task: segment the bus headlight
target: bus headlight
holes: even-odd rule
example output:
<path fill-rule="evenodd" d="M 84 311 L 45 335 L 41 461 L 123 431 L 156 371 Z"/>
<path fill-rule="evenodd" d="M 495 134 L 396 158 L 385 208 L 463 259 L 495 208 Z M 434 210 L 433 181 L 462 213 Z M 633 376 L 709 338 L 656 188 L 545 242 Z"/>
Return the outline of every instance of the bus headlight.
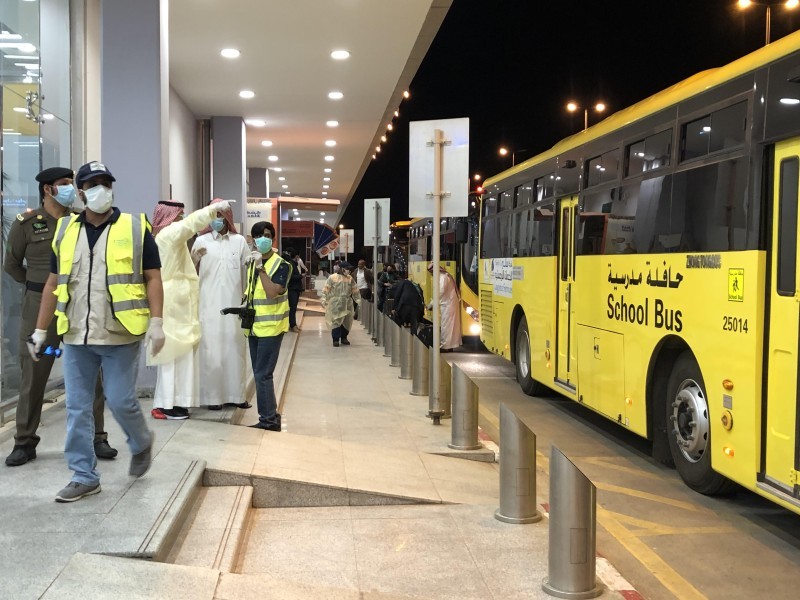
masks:
<path fill-rule="evenodd" d="M 479 319 L 479 312 L 475 309 L 472 307 L 468 305 L 466 305 L 465 311 L 473 320 L 478 321 Z"/>
<path fill-rule="evenodd" d="M 481 325 L 478 323 L 474 323 L 472 324 L 471 324 L 469 329 L 472 336 L 473 335 L 479 335 L 481 332 Z"/>

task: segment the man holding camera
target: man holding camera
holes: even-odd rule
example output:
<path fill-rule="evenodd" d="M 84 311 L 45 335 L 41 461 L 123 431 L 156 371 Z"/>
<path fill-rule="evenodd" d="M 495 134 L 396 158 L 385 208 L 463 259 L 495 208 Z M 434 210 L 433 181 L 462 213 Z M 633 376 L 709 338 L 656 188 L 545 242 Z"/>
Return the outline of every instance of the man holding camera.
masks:
<path fill-rule="evenodd" d="M 27 337 L 35 327 L 44 286 L 50 272 L 51 243 L 55 235 L 57 220 L 69 213 L 76 197 L 76 191 L 73 185 L 73 170 L 62 167 L 53 167 L 41 171 L 35 178 L 38 183 L 41 206 L 36 210 L 20 213 L 11 228 L 3 269 L 15 280 L 26 286 L 22 306 L 20 359 L 21 377 L 16 415 L 16 432 L 14 449 L 4 462 L 8 466 L 20 466 L 36 458 L 36 447 L 40 439 L 36 432 L 40 423 L 45 390 L 55 359 L 55 354 L 43 355 L 37 362 L 30 356 L 26 346 Z M 118 451 L 109 445 L 104 428 L 104 398 L 101 379 L 97 380 L 93 407 L 95 456 L 104 459 L 115 459 Z M 47 330 L 45 344 L 57 349 L 61 341 L 54 321 Z"/>
<path fill-rule="evenodd" d="M 273 380 L 273 374 L 278 358 L 283 334 L 289 330 L 289 305 L 287 285 L 292 269 L 290 264 L 279 256 L 272 245 L 276 230 L 270 222 L 260 221 L 253 225 L 251 232 L 256 248 L 251 254 L 248 270 L 246 297 L 246 302 L 241 314 L 243 327 L 248 326 L 248 341 L 255 382 L 259 422 L 251 427 L 272 431 L 281 431 L 281 416 L 278 412 Z"/>

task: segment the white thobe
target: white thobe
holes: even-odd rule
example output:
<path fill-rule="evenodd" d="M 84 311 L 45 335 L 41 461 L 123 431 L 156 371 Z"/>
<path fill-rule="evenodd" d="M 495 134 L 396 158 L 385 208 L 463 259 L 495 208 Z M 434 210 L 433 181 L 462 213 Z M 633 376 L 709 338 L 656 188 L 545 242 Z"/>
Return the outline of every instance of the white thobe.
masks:
<path fill-rule="evenodd" d="M 217 212 L 207 207 L 188 215 L 184 220 L 173 222 L 155 235 L 161 261 L 161 274 L 164 293 L 163 324 L 165 343 L 160 353 L 155 357 L 148 356 L 148 364 L 158 364 L 158 373 L 153 407 L 171 409 L 177 406 L 188 408 L 199 406 L 198 387 L 198 343 L 201 337 L 198 306 L 199 285 L 198 278 L 186 243 L 195 233 L 209 224 Z"/>
<path fill-rule="evenodd" d="M 241 306 L 246 277 L 246 262 L 250 251 L 243 235 L 227 233 L 222 235 L 213 231 L 197 238 L 192 248 L 192 257 L 199 266 L 200 290 L 200 319 L 202 330 L 199 352 L 200 374 L 200 404 L 205 405 L 216 405 L 244 402 L 246 366 L 246 339 L 238 318 L 233 315 L 223 315 L 219 312 L 224 308 Z"/>
<path fill-rule="evenodd" d="M 440 272 L 440 302 L 441 334 L 440 347 L 443 349 L 453 349 L 458 347 L 462 344 L 461 333 L 461 324 L 460 320 L 461 312 L 461 304 L 456 283 L 452 276 L 446 272 Z"/>

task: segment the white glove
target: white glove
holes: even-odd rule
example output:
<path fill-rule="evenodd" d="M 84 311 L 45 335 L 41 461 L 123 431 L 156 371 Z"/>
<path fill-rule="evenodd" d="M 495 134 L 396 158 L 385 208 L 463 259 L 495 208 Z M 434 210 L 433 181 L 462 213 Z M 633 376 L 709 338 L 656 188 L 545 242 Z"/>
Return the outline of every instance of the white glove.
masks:
<path fill-rule="evenodd" d="M 146 347 L 149 343 L 152 356 L 156 356 L 162 349 L 165 343 L 165 335 L 163 329 L 163 318 L 151 317 L 149 323 L 144 342 Z"/>
<path fill-rule="evenodd" d="M 224 212 L 230 210 L 230 203 L 236 201 L 232 200 L 222 200 L 209 206 L 214 210 L 214 213 L 219 212 Z"/>
<path fill-rule="evenodd" d="M 30 339 L 27 343 L 28 350 L 33 360 L 38 362 L 41 358 L 36 355 L 42 350 L 47 337 L 47 330 L 35 329 L 33 333 L 31 334 Z"/>
<path fill-rule="evenodd" d="M 260 252 L 256 250 L 252 250 L 247 260 L 247 264 L 254 263 L 256 268 L 260 268 L 262 265 L 262 256 Z"/>

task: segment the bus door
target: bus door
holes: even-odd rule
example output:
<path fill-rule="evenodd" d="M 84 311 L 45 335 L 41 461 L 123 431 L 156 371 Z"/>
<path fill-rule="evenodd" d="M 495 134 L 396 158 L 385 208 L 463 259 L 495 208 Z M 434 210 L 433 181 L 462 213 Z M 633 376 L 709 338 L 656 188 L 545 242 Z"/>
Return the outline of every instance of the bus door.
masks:
<path fill-rule="evenodd" d="M 768 359 L 768 384 L 765 432 L 764 473 L 769 483 L 797 497 L 800 488 L 798 473 L 800 466 L 798 439 L 798 363 L 800 359 L 800 284 L 798 222 L 798 197 L 800 189 L 800 138 L 776 144 L 775 151 L 773 230 L 771 275 Z"/>
<path fill-rule="evenodd" d="M 574 390 L 576 386 L 577 372 L 575 360 L 575 351 L 574 334 L 575 324 L 574 305 L 572 297 L 574 287 L 576 218 L 578 207 L 578 196 L 569 198 L 565 198 L 559 201 L 559 214 L 560 232 L 558 264 L 559 270 L 558 295 L 558 335 L 557 366 L 556 373 L 558 382 Z"/>

